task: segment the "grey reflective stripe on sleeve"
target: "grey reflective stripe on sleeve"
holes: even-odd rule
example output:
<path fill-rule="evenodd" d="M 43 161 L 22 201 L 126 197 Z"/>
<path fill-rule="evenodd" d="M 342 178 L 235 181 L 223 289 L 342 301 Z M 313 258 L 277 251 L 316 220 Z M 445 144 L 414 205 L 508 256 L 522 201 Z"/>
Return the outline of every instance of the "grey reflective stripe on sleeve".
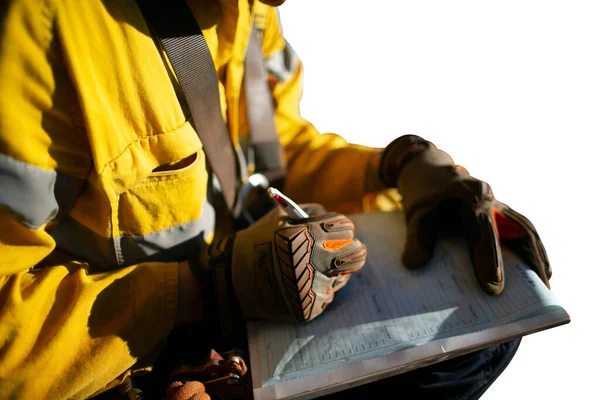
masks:
<path fill-rule="evenodd" d="M 296 68 L 296 65 L 299 60 L 298 56 L 287 41 L 285 47 L 282 51 L 273 54 L 265 60 L 265 66 L 268 73 L 275 76 L 280 82 L 288 79 L 294 72 Z"/>
<path fill-rule="evenodd" d="M 57 243 L 57 247 L 70 253 L 92 264 L 92 271 L 97 272 L 97 268 L 104 270 L 131 265 L 142 262 L 155 261 L 179 261 L 184 259 L 200 249 L 201 243 L 214 232 L 215 216 L 215 210 L 209 203 L 205 202 L 202 215 L 199 219 L 183 224 L 145 235 L 121 235 L 115 239 L 103 237 L 82 225 L 69 216 L 65 218 L 49 232 Z"/>
<path fill-rule="evenodd" d="M 0 206 L 4 206 L 10 209 L 12 213 L 18 215 L 26 226 L 36 229 L 48 221 L 66 214 L 74 204 L 84 182 L 85 181 L 60 172 L 46 170 L 12 158 L 0 153 Z"/>

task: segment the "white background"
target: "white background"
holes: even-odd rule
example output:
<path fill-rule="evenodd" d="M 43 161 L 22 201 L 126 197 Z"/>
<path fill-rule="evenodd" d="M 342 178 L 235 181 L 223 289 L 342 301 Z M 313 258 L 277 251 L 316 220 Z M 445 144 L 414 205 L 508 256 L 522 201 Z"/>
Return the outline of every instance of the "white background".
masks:
<path fill-rule="evenodd" d="M 570 324 L 526 337 L 511 364 L 482 399 L 579 399 L 600 398 L 597 390 L 600 337 L 597 324 L 600 287 L 598 192 L 598 138 L 600 131 L 600 1 L 418 1 L 290 0 L 280 8 L 285 35 L 305 63 L 305 88 L 301 109 L 304 116 L 322 132 L 337 132 L 351 142 L 382 147 L 399 135 L 413 133 L 426 138 L 448 153 L 475 176 L 491 184 L 497 198 L 528 217 L 534 223 L 545 244 L 553 267 L 552 290 L 573 318 Z"/>

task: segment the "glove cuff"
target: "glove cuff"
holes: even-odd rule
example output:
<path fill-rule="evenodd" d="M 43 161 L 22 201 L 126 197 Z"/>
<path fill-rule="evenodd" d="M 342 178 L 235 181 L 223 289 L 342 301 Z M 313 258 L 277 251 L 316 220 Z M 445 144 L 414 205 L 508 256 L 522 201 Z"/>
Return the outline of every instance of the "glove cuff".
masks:
<path fill-rule="evenodd" d="M 415 156 L 431 147 L 431 143 L 416 135 L 403 135 L 393 141 L 384 149 L 379 166 L 379 176 L 382 182 L 389 188 L 393 188 L 397 186 L 397 182 L 400 175 L 406 164 Z"/>
<path fill-rule="evenodd" d="M 203 266 L 200 257 L 193 257 L 190 261 L 190 268 L 201 286 L 203 305 L 209 324 L 218 328 L 218 340 L 223 340 L 234 334 L 237 330 L 237 325 L 242 319 L 240 310 L 233 286 L 231 274 L 231 265 L 234 237 L 232 236 L 211 245 L 208 252 L 208 266 Z"/>

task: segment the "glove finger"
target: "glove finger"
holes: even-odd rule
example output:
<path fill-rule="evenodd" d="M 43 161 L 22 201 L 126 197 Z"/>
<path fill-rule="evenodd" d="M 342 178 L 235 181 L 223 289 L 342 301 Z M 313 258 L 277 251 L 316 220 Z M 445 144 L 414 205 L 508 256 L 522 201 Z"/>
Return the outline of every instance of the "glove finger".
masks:
<path fill-rule="evenodd" d="M 504 271 L 499 237 L 490 211 L 481 211 L 475 217 L 475 225 L 476 232 L 472 232 L 473 238 L 470 244 L 471 248 L 471 257 L 478 282 L 481 287 L 488 293 L 492 295 L 498 295 L 504 290 Z"/>
<path fill-rule="evenodd" d="M 315 261 L 325 269 L 318 268 L 328 276 L 353 273 L 361 269 L 365 264 L 367 252 L 366 247 L 359 240 L 354 238 L 354 224 L 350 219 L 343 215 L 338 214 L 331 217 L 321 223 L 319 230 L 319 236 L 316 240 L 315 257 Z"/>
<path fill-rule="evenodd" d="M 311 215 L 307 218 L 303 218 L 290 221 L 290 225 L 312 225 L 313 227 L 317 224 L 320 228 L 314 232 L 317 236 L 315 239 L 326 236 L 330 239 L 339 239 L 352 238 L 354 233 L 355 227 L 353 222 L 347 216 L 334 212 L 326 212 L 324 213 L 315 215 Z"/>
<path fill-rule="evenodd" d="M 407 225 L 407 233 L 402 257 L 402 261 L 405 266 L 410 269 L 417 268 L 421 266 L 431 259 L 435 245 L 436 237 L 433 227 L 433 219 L 430 210 L 425 208 L 415 212 L 410 218 Z"/>
<path fill-rule="evenodd" d="M 353 222 L 349 218 L 344 215 L 335 213 L 327 213 L 322 216 L 322 218 L 314 219 L 315 220 L 323 220 L 320 225 L 323 232 L 327 233 L 327 238 L 352 238 L 354 234 L 355 226 Z"/>
<path fill-rule="evenodd" d="M 502 213 L 506 218 L 519 226 L 524 230 L 526 235 L 523 237 L 512 237 L 502 241 L 505 245 L 513 251 L 536 272 L 548 288 L 550 287 L 549 281 L 552 275 L 552 271 L 545 248 L 536 230 L 531 222 L 526 217 L 506 206 L 502 209 Z"/>
<path fill-rule="evenodd" d="M 332 286 L 330 290 L 334 293 L 338 291 L 346 285 L 350 279 L 351 275 L 353 274 L 341 274 L 335 277 L 337 278 L 333 281 Z"/>
<path fill-rule="evenodd" d="M 316 272 L 313 284 L 313 291 L 318 294 L 322 294 L 327 295 L 335 293 L 345 286 L 348 282 L 353 274 L 349 273 L 332 276 L 327 276 L 321 273 Z"/>
<path fill-rule="evenodd" d="M 327 240 L 323 242 L 323 247 L 328 250 L 330 250 L 330 256 L 331 258 L 330 269 L 326 275 L 331 276 L 350 274 L 359 271 L 365 265 L 367 254 L 367 250 L 365 245 L 357 239 L 351 240 Z"/>
<path fill-rule="evenodd" d="M 311 307 L 307 307 L 305 310 L 305 321 L 307 322 L 312 320 L 323 313 L 328 306 L 333 302 L 335 294 L 334 292 L 328 292 L 324 293 L 315 293 L 315 299 Z"/>
<path fill-rule="evenodd" d="M 470 176 L 470 174 L 466 168 L 464 166 L 455 164 L 453 167 L 454 171 L 460 175 L 469 176 Z"/>

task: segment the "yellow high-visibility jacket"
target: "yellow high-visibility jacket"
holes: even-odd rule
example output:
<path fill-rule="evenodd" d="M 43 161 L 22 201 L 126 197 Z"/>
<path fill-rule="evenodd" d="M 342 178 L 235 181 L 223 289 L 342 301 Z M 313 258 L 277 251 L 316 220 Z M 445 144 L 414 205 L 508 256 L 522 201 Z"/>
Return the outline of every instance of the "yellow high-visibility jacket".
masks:
<path fill-rule="evenodd" d="M 131 368 L 144 365 L 143 360 L 157 350 L 173 327 L 177 306 L 178 284 L 178 262 L 197 247 L 198 240 L 208 240 L 214 227 L 214 210 L 206 200 L 208 176 L 201 142 L 183 112 L 173 83 L 135 0 L 6 0 L 0 11 L 0 398 L 86 398 L 104 389 Z M 335 134 L 321 134 L 299 115 L 302 66 L 281 34 L 276 9 L 248 0 L 188 1 L 206 37 L 218 75 L 222 111 L 235 146 L 248 132 L 242 87 L 243 61 L 254 14 L 261 14 L 264 31 L 263 50 L 274 99 L 276 125 L 288 162 L 285 192 L 300 202 L 318 202 L 339 212 L 361 211 L 365 195 L 363 170 L 374 149 L 350 144 Z"/>

